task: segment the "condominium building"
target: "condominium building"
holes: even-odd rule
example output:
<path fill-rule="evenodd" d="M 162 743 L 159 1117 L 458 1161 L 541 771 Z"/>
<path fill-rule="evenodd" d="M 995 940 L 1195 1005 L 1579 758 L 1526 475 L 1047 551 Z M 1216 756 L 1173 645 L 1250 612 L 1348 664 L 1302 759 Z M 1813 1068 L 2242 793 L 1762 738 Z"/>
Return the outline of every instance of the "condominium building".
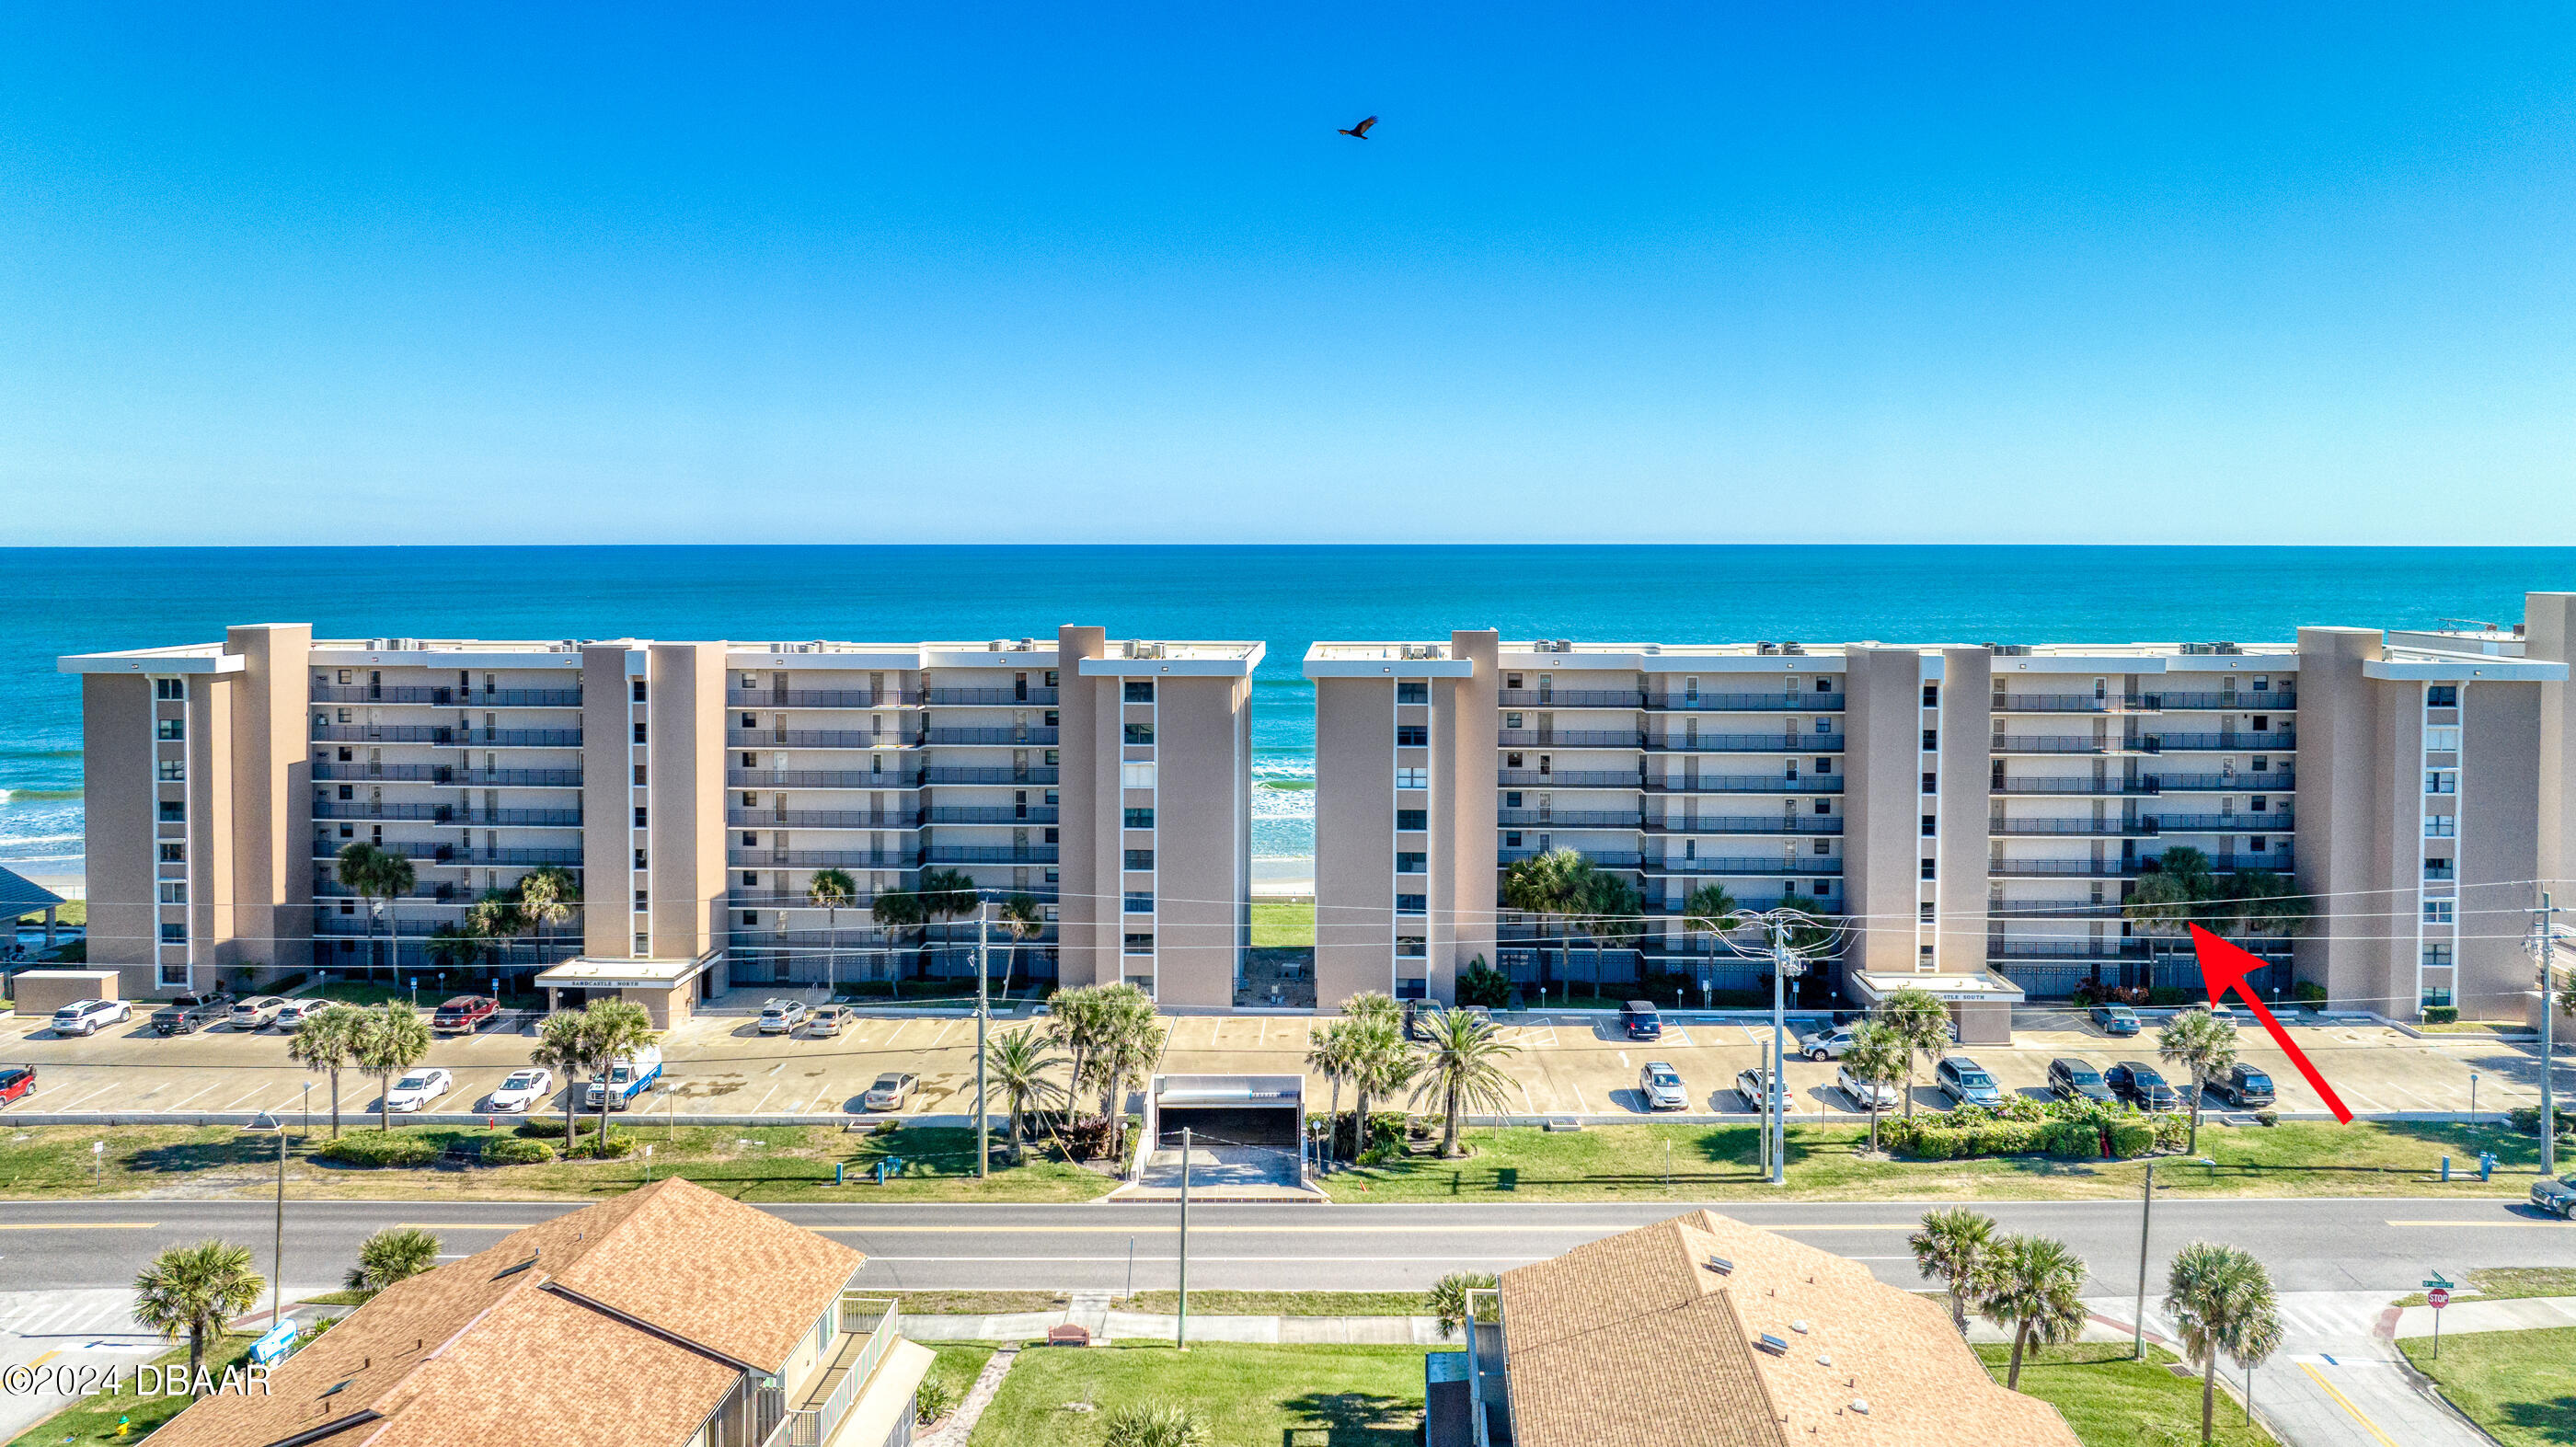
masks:
<path fill-rule="evenodd" d="M 2303 627 L 2291 642 L 2097 645 L 1607 644 L 1455 632 L 1447 641 L 1317 643 L 1304 662 L 1317 687 L 1317 996 L 1328 1004 L 1362 988 L 1446 1000 L 1460 970 L 1482 957 L 1527 985 L 1674 992 L 1690 1004 L 1766 987 L 1768 965 L 1688 927 L 1685 900 L 1711 882 L 1748 909 L 1788 904 L 1841 919 L 1845 945 L 1824 987 L 1864 1004 L 1903 984 L 1925 986 L 1977 1014 L 2091 985 L 2197 987 L 2189 944 L 2125 909 L 2143 877 L 2199 853 L 2214 892 L 2264 870 L 2310 904 L 2314 919 L 2288 936 L 2255 920 L 2231 936 L 2286 968 L 2258 978 L 2273 988 L 2310 981 L 2343 1005 L 2401 1016 L 2439 1005 L 2518 1014 L 2531 967 L 2520 942 L 2540 880 L 2561 875 L 2576 826 L 2568 673 L 2576 594 L 2531 594 L 2523 625 L 2416 631 Z M 1632 882 L 1644 903 L 1642 938 L 1509 910 L 1500 884 L 1513 861 L 1568 847 Z"/>
<path fill-rule="evenodd" d="M 121 968 L 130 995 L 233 983 L 235 971 L 361 970 L 388 961 L 405 977 L 451 962 L 432 945 L 541 869 L 570 875 L 580 903 L 487 948 L 465 977 L 586 960 L 662 960 L 686 999 L 745 984 L 818 985 L 973 974 L 972 917 L 881 928 L 871 918 L 877 896 L 917 889 L 926 870 L 955 870 L 995 896 L 1029 895 L 1044 916 L 1034 933 L 993 930 L 995 971 L 1022 981 L 1135 981 L 1171 1004 L 1228 1007 L 1249 932 L 1249 685 L 1261 644 L 1111 640 L 1098 627 L 977 643 L 315 640 L 306 624 L 236 626 L 218 643 L 65 657 L 59 666 L 83 676 L 91 962 Z M 334 857 L 357 841 L 409 859 L 415 883 L 392 900 L 372 899 L 339 881 Z"/>

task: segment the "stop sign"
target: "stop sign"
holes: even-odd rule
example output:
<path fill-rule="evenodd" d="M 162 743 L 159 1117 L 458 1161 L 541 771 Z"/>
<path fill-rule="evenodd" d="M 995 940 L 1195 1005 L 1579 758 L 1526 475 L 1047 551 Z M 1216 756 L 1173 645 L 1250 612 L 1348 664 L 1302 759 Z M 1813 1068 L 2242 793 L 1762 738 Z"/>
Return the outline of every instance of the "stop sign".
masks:
<path fill-rule="evenodd" d="M 2446 1306 L 2450 1298 L 2449 1292 L 2445 1289 L 2439 1288 L 2434 1288 L 2427 1292 L 2427 1304 L 2437 1310 Z"/>

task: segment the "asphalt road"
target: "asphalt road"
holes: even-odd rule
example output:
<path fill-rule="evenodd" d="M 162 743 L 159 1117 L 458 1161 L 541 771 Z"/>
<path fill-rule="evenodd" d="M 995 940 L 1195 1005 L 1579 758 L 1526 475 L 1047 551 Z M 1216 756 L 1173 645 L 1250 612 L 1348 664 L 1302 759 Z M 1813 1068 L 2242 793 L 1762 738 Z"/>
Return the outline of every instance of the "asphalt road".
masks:
<path fill-rule="evenodd" d="M 1354 1289 L 1423 1287 L 1451 1270 L 1500 1270 L 1675 1213 L 1673 1205 L 1346 1206 L 1197 1204 L 1191 1211 L 1191 1282 L 1201 1288 Z M 2160 1281 L 2170 1254 L 2194 1239 L 2223 1240 L 2255 1251 L 2285 1291 L 2411 1291 L 2434 1269 L 2455 1280 L 2479 1266 L 2576 1266 L 2576 1225 L 2538 1216 L 2509 1200 L 2169 1199 L 2156 1203 L 2149 1264 L 2151 1285 Z M 892 1291 L 941 1288 L 1125 1289 L 1132 1245 L 1136 1289 L 1170 1288 L 1179 1238 L 1176 1206 L 1085 1205 L 780 1205 L 770 1210 L 869 1254 L 863 1282 Z M 253 1246 L 262 1271 L 269 1269 L 274 1209 L 268 1202 L 163 1200 L 0 1203 L 0 1292 L 125 1286 L 162 1246 L 217 1236 Z M 426 1226 L 456 1255 L 480 1250 L 511 1230 L 573 1208 L 569 1203 L 288 1202 L 286 1286 L 296 1292 L 336 1287 L 365 1235 L 390 1223 Z M 1886 1282 L 1919 1286 L 1904 1240 L 1925 1208 L 1920 1204 L 1735 1204 L 1717 1209 L 1868 1264 Z M 2063 1237 L 2096 1269 L 2087 1295 L 2119 1296 L 2135 1290 L 2140 1215 L 2137 1202 L 1983 1203 L 2008 1229 Z"/>

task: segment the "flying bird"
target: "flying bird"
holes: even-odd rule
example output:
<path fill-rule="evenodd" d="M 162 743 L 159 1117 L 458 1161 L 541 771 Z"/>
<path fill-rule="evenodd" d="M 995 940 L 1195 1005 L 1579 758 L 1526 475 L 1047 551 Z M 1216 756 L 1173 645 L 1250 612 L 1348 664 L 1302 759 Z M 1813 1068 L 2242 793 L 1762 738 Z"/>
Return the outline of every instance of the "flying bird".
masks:
<path fill-rule="evenodd" d="M 1359 139 L 1368 139 L 1368 132 L 1377 123 L 1378 117 L 1371 116 L 1361 120 L 1351 127 L 1339 129 L 1337 133 Z"/>

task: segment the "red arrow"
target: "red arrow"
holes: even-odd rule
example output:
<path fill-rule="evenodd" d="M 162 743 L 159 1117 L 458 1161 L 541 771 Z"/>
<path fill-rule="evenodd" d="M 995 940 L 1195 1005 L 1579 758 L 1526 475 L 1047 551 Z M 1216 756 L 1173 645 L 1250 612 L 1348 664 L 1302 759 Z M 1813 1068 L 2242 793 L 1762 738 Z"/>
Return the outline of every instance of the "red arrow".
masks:
<path fill-rule="evenodd" d="M 2195 924 L 2189 926 L 2199 964 L 2214 1006 L 2231 990 L 2239 994 L 2257 1019 L 2333 1112 L 2340 1123 L 2351 1123 L 2353 1115 L 2244 980 L 2247 972 L 2265 968 L 2267 963 Z"/>

